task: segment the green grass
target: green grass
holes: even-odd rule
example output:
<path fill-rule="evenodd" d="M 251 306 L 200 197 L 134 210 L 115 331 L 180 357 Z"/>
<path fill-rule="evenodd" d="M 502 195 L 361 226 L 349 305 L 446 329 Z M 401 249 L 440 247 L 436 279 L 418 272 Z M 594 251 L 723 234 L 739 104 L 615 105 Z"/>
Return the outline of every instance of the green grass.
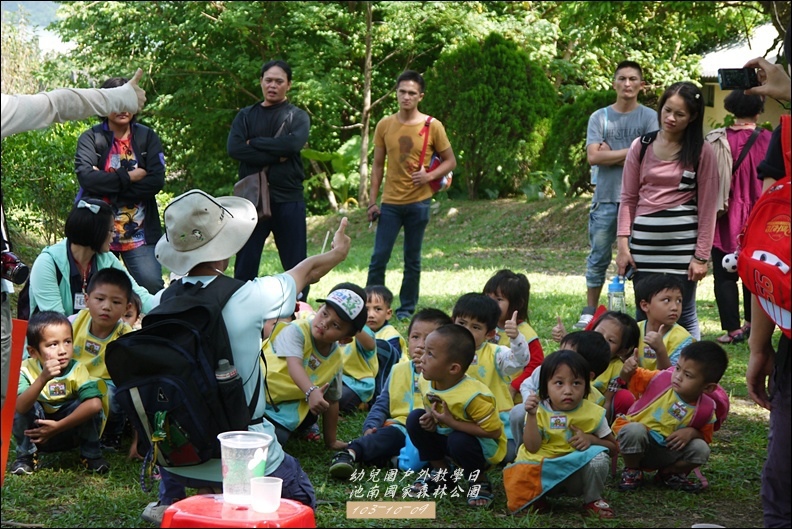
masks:
<path fill-rule="evenodd" d="M 711 487 L 702 494 L 692 496 L 651 486 L 631 495 L 616 492 L 616 478 L 610 479 L 604 495 L 619 516 L 613 522 L 581 517 L 576 499 L 558 499 L 551 514 L 512 516 L 507 512 L 500 468 L 489 473 L 497 498 L 491 511 L 468 508 L 462 499 L 440 499 L 435 520 L 347 520 L 345 505 L 354 489 L 348 484 L 329 479 L 327 469 L 332 453 L 321 445 L 291 439 L 284 448 L 299 459 L 312 480 L 320 503 L 315 514 L 318 527 L 688 527 L 695 523 L 708 522 L 731 527 L 762 527 L 759 487 L 761 467 L 766 456 L 767 413 L 747 399 L 744 375 L 749 354 L 746 344 L 726 346 L 731 362 L 721 384 L 731 394 L 732 410 L 724 427 L 715 434 L 711 459 L 703 469 Z M 545 355 L 555 349 L 549 334 L 558 314 L 570 329 L 585 299 L 585 260 L 587 253 L 587 198 L 526 203 L 519 200 L 469 202 L 442 197 L 426 232 L 419 308 L 432 306 L 450 312 L 456 299 L 465 292 L 480 291 L 488 278 L 501 267 L 526 273 L 531 283 L 530 321 L 542 340 Z M 106 477 L 91 477 L 77 468 L 77 454 L 43 455 L 46 466 L 32 476 L 6 476 L 2 494 L 2 521 L 56 527 L 147 527 L 139 516 L 147 502 L 156 500 L 156 491 L 143 493 L 138 483 L 139 464 L 126 460 L 124 454 L 109 454 L 112 470 Z M 310 302 L 322 297 L 337 283 L 348 280 L 364 286 L 374 235 L 362 210 L 349 212 L 352 249 L 347 260 L 311 288 Z M 698 306 L 704 339 L 713 339 L 721 334 L 710 275 L 699 285 Z M 340 214 L 309 218 L 308 254 L 320 253 L 327 230 L 332 234 L 340 221 Z M 386 275 L 386 284 L 398 297 L 402 264 L 400 235 Z M 364 413 L 341 418 L 338 437 L 348 441 L 359 435 Z M 260 270 L 265 275 L 281 271 L 276 249 L 270 241 L 265 249 Z M 627 286 L 628 306 L 632 306 L 631 284 Z M 407 326 L 394 322 L 404 335 Z M 363 484 L 367 492 L 373 484 Z"/>

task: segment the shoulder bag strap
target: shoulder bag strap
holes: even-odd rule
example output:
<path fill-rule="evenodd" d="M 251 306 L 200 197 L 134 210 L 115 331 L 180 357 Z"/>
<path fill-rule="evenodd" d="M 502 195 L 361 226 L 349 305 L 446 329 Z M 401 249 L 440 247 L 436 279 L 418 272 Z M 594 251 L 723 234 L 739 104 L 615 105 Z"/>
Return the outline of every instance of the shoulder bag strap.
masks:
<path fill-rule="evenodd" d="M 755 142 L 761 132 L 762 128 L 758 126 L 754 129 L 752 134 L 744 146 L 737 160 L 733 165 L 732 170 L 733 175 L 744 159 L 747 155 L 750 149 Z"/>
<path fill-rule="evenodd" d="M 425 157 L 428 144 L 429 134 L 429 130 L 430 124 L 433 118 L 431 116 L 427 116 L 425 124 L 419 135 L 424 135 L 424 140 L 422 150 L 420 155 L 419 164 L 419 170 L 424 164 Z"/>

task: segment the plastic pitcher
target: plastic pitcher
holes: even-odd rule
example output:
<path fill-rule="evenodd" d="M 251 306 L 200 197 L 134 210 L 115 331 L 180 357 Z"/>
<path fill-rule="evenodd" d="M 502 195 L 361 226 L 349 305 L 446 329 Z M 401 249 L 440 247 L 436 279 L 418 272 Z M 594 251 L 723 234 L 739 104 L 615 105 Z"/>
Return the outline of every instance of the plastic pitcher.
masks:
<path fill-rule="evenodd" d="M 221 444 L 222 475 L 223 483 L 223 498 L 225 503 L 240 505 L 249 505 L 251 501 L 251 494 L 250 483 L 252 478 L 265 476 L 268 448 L 273 439 L 270 435 L 258 432 L 242 431 L 231 431 L 219 434 L 218 438 Z"/>

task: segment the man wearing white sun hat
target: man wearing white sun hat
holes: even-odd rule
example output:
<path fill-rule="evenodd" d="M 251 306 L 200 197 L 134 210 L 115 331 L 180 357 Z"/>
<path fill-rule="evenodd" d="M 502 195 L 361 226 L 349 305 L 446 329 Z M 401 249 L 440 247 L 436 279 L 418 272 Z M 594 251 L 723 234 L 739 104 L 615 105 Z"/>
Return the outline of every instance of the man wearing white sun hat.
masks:
<path fill-rule="evenodd" d="M 173 199 L 164 211 L 165 233 L 156 246 L 155 254 L 160 263 L 176 274 L 185 274 L 179 281 L 207 285 L 225 272 L 233 255 L 244 245 L 257 223 L 257 213 L 254 205 L 246 199 L 238 197 L 213 197 L 199 190 L 191 190 Z M 317 281 L 347 257 L 351 241 L 344 232 L 348 221 L 343 218 L 328 252 L 307 258 L 285 273 L 252 279 L 236 291 L 222 311 L 237 369 L 244 384 L 247 399 L 251 398 L 261 373 L 254 373 L 259 367 L 258 357 L 261 345 L 261 333 L 264 322 L 269 319 L 289 316 L 295 310 L 297 294 L 307 285 Z M 268 453 L 267 474 L 283 478 L 282 497 L 297 500 L 315 509 L 316 500 L 312 485 L 296 459 L 285 453 L 277 441 L 273 425 L 264 418 L 260 423 L 249 426 L 249 430 L 266 433 L 274 438 Z M 169 505 L 185 497 L 185 485 L 197 488 L 219 486 L 220 482 L 177 477 L 163 469 L 159 490 L 159 501 L 150 503 L 143 512 L 143 520 L 160 524 L 164 512 Z M 264 417 L 265 399 L 261 392 L 253 417 Z M 154 297 L 157 303 L 164 290 Z"/>

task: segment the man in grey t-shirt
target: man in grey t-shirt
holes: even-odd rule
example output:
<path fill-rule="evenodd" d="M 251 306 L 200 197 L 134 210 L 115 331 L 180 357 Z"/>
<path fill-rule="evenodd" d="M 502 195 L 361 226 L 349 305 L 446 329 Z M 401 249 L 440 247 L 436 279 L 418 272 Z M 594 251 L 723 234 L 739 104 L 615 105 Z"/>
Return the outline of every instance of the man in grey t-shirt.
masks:
<path fill-rule="evenodd" d="M 574 328 L 585 328 L 592 319 L 599 300 L 608 267 L 612 259 L 612 250 L 616 235 L 616 223 L 621 190 L 623 165 L 632 141 L 637 137 L 659 128 L 656 111 L 637 103 L 637 98 L 644 85 L 641 66 L 631 61 L 623 61 L 617 65 L 612 86 L 618 95 L 615 104 L 597 110 L 589 118 L 586 143 L 588 163 L 597 167 L 597 182 L 590 210 L 588 230 L 591 250 L 587 260 L 586 280 L 587 288 L 587 304 Z"/>

